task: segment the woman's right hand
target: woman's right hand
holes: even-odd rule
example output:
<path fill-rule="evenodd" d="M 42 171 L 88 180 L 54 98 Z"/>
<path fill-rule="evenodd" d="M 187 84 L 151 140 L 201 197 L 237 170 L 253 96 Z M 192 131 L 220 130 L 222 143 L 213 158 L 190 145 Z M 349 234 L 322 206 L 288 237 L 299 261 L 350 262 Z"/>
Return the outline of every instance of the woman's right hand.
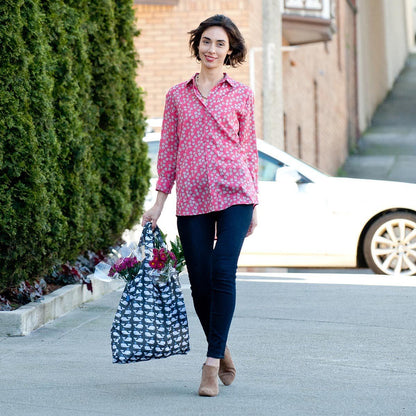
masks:
<path fill-rule="evenodd" d="M 143 225 L 144 227 L 147 222 L 152 222 L 152 227 L 153 231 L 156 228 L 157 222 L 162 212 L 164 204 L 168 195 L 160 191 L 158 191 L 158 192 L 155 204 L 148 210 L 143 214 L 142 219 L 142 227 Z"/>
<path fill-rule="evenodd" d="M 147 222 L 152 222 L 152 229 L 154 230 L 157 224 L 157 220 L 158 220 L 160 216 L 162 211 L 162 207 L 160 207 L 155 204 L 155 205 L 143 214 L 142 219 L 142 227 L 143 225 L 144 227 Z"/>

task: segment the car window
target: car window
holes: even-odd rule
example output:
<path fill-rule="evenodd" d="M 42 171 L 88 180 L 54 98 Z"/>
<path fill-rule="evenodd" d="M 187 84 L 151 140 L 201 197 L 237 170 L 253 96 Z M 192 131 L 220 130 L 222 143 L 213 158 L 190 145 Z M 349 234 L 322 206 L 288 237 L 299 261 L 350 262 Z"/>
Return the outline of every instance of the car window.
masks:
<path fill-rule="evenodd" d="M 157 159 L 159 147 L 159 141 L 149 141 L 148 143 L 147 141 L 148 149 L 148 155 L 150 159 L 151 163 L 151 177 L 153 178 L 157 178 Z"/>
<path fill-rule="evenodd" d="M 275 158 L 266 154 L 259 150 L 259 181 L 276 181 L 276 173 L 278 169 L 289 165 L 287 165 Z M 309 183 L 312 181 L 306 177 L 298 171 L 301 178 L 296 182 L 300 184 L 303 183 Z"/>
<path fill-rule="evenodd" d="M 285 165 L 276 159 L 260 151 L 259 152 L 259 181 L 275 181 L 276 173 L 277 169 Z"/>

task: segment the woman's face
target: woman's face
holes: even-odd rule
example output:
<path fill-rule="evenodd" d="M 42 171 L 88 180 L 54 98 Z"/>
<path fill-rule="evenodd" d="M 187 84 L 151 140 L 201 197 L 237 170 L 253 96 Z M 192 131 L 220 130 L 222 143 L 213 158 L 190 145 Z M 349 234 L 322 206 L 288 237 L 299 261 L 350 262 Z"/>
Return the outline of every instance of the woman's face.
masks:
<path fill-rule="evenodd" d="M 202 65 L 210 69 L 222 67 L 227 54 L 231 54 L 228 36 L 226 31 L 221 26 L 212 26 L 205 30 L 202 34 L 198 49 Z"/>

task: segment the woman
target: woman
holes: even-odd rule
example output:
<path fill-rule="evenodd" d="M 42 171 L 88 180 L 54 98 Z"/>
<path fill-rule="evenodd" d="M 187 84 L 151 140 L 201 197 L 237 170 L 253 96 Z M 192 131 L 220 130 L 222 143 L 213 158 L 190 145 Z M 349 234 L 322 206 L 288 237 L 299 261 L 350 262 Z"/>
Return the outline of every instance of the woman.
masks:
<path fill-rule="evenodd" d="M 257 182 L 258 160 L 253 108 L 253 94 L 249 88 L 231 78 L 223 72 L 223 65 L 237 66 L 245 60 L 246 48 L 240 32 L 230 19 L 222 15 L 215 15 L 202 22 L 198 27 L 190 32 L 190 49 L 201 66 L 200 71 L 189 80 L 173 87 L 167 92 L 158 161 L 157 199 L 153 207 L 143 214 L 143 225 L 150 220 L 155 228 L 166 199 L 176 180 L 177 200 L 177 224 L 189 275 L 194 306 L 208 341 L 207 359 L 203 365 L 199 396 L 215 396 L 219 393 L 218 376 L 225 386 L 231 384 L 234 379 L 236 371 L 226 342 L 235 306 L 235 283 L 237 264 L 244 238 L 252 233 L 257 223 L 256 211 L 258 187 Z"/>

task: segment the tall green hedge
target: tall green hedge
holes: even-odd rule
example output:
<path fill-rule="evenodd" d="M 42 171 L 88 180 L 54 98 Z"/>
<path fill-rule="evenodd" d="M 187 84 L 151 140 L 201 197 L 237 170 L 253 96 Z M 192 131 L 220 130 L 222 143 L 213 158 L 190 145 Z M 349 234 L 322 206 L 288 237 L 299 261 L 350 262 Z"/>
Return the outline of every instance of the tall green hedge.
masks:
<path fill-rule="evenodd" d="M 0 4 L 0 289 L 43 274 L 55 264 L 73 259 L 87 249 L 95 250 L 108 247 L 117 240 L 125 228 L 132 226 L 140 215 L 149 183 L 149 166 L 146 146 L 141 139 L 144 135 L 143 94 L 135 82 L 137 59 L 134 50 L 133 39 L 136 34 L 131 0 L 3 0 Z"/>

